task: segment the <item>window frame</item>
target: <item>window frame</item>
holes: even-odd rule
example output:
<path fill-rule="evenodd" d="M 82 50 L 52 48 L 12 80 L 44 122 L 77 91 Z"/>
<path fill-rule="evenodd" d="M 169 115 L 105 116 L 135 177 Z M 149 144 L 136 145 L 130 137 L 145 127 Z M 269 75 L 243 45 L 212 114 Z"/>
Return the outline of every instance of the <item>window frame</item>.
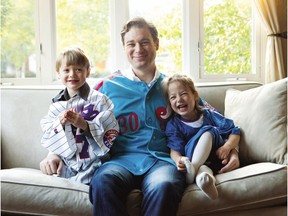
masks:
<path fill-rule="evenodd" d="M 253 23 L 256 28 L 253 40 L 254 47 L 252 55 L 257 57 L 252 59 L 253 74 L 237 76 L 238 75 L 204 75 L 201 68 L 201 64 L 203 57 L 203 52 L 201 52 L 203 45 L 203 33 L 202 29 L 203 22 L 202 15 L 203 1 L 199 0 L 189 1 L 183 0 L 182 4 L 183 8 L 182 39 L 183 44 L 182 67 L 182 72 L 190 76 L 197 82 L 216 82 L 244 80 L 263 82 L 264 63 L 266 42 L 265 32 L 259 20 L 255 19 Z M 56 77 L 55 67 L 56 51 L 56 33 L 55 0 L 35 0 L 35 28 L 37 68 L 36 78 L 2 78 L 1 85 L 62 85 Z M 129 0 L 109 0 L 110 8 L 110 18 L 111 30 L 110 34 L 111 40 L 111 62 L 116 68 L 123 69 L 129 67 L 128 61 L 123 53 L 123 49 L 120 38 L 120 33 L 122 26 L 129 18 Z M 87 81 L 92 84 L 96 82 L 97 78 L 92 78 Z M 255 16 L 255 10 L 252 14 Z"/>

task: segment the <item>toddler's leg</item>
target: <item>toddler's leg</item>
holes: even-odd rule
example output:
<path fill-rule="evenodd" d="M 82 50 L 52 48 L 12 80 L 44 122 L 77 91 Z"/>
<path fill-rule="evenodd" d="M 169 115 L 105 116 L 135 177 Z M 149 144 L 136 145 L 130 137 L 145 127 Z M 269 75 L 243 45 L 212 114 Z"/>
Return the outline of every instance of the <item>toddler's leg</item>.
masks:
<path fill-rule="evenodd" d="M 205 165 L 202 165 L 199 169 L 199 170 L 196 177 L 196 183 L 199 188 L 203 191 L 206 196 L 213 200 L 217 198 L 218 196 L 218 192 L 215 184 L 216 180 L 211 169 Z"/>
<path fill-rule="evenodd" d="M 192 158 L 190 168 L 191 172 L 187 171 L 187 183 L 190 184 L 194 182 L 196 173 L 197 173 L 200 166 L 204 164 L 209 156 L 210 153 L 212 148 L 212 137 L 211 133 L 207 132 L 205 132 L 199 139 L 199 140 L 196 147 L 195 148 Z"/>

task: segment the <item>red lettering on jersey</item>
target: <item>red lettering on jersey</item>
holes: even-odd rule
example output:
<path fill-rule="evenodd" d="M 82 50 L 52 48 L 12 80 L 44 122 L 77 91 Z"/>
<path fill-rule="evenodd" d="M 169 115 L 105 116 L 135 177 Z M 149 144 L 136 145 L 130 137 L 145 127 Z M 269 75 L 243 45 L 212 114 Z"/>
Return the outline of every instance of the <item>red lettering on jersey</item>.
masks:
<path fill-rule="evenodd" d="M 129 131 L 134 132 L 138 130 L 139 126 L 139 119 L 137 114 L 133 112 L 131 113 L 130 113 L 128 117 L 128 122 L 126 116 L 122 116 L 118 117 L 119 130 L 119 134 L 124 134 L 128 132 Z"/>
<path fill-rule="evenodd" d="M 156 109 L 156 113 L 155 113 L 157 118 L 159 121 L 161 130 L 165 130 L 166 123 L 171 114 L 172 111 L 171 110 L 170 106 L 166 107 L 168 108 L 164 107 L 159 107 Z"/>

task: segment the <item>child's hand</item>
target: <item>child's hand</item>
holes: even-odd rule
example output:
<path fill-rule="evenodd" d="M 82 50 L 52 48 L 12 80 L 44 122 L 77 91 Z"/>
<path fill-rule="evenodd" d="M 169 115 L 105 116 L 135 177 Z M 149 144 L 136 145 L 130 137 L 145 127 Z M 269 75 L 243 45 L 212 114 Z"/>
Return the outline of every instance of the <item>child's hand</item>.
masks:
<path fill-rule="evenodd" d="M 231 150 L 230 148 L 224 145 L 222 146 L 218 149 L 217 148 L 216 155 L 217 155 L 219 159 L 223 160 L 227 158 L 228 158 L 229 155 Z"/>
<path fill-rule="evenodd" d="M 60 113 L 59 117 L 58 117 L 60 122 L 63 127 L 64 127 L 64 126 L 67 121 L 66 116 L 65 118 L 66 114 L 67 111 L 63 111 L 65 112 Z"/>
<path fill-rule="evenodd" d="M 40 169 L 42 172 L 43 173 L 47 175 L 57 174 L 59 176 L 61 175 L 61 171 L 64 164 L 63 163 L 63 162 L 59 156 L 55 154 L 51 154 L 49 153 L 47 157 L 40 162 Z"/>
<path fill-rule="evenodd" d="M 88 126 L 86 121 L 80 114 L 76 113 L 74 109 L 73 109 L 66 111 L 66 112 L 64 116 L 67 122 L 71 123 L 71 124 L 77 128 L 81 128 L 82 130 L 86 130 Z"/>
<path fill-rule="evenodd" d="M 179 157 L 179 158 L 176 163 L 177 169 L 179 171 L 186 172 L 187 170 L 186 171 L 186 166 L 184 160 L 182 159 L 187 157 Z M 188 158 L 187 158 L 188 160 L 190 159 Z"/>

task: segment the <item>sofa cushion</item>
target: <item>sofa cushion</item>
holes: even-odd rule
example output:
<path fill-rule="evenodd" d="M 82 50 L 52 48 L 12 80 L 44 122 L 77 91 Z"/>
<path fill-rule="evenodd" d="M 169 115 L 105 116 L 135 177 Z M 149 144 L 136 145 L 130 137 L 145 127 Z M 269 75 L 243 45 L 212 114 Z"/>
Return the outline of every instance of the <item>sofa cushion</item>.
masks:
<path fill-rule="evenodd" d="M 214 200 L 211 200 L 205 196 L 203 192 L 194 184 L 190 185 L 185 191 L 179 209 L 178 216 L 191 215 L 208 215 L 218 213 L 223 216 L 225 212 L 230 212 L 230 215 L 236 215 L 235 212 L 240 211 L 271 206 L 284 205 L 286 204 L 287 196 L 287 167 L 284 165 L 280 165 L 272 163 L 257 163 L 234 170 L 230 172 L 216 175 L 216 185 L 219 195 L 218 199 Z"/>
<path fill-rule="evenodd" d="M 286 181 L 287 171 L 286 166 L 269 163 L 259 163 L 235 170 L 228 173 L 220 174 L 216 176 L 216 183 L 219 193 L 219 198 L 216 200 L 209 200 L 195 184 L 191 185 L 185 190 L 179 210 L 178 215 L 195 215 L 222 212 L 228 210 L 240 210 L 271 206 L 280 205 L 286 202 L 287 180 Z M 2 196 L 1 203 L 2 212 L 26 213 L 40 215 L 61 215 L 64 211 L 66 215 L 92 215 L 92 206 L 89 200 L 89 187 L 86 185 L 75 183 L 69 180 L 52 176 L 48 176 L 43 174 L 38 170 L 26 168 L 15 168 L 11 169 L 5 169 L 0 171 Z M 142 197 L 142 193 L 138 190 L 133 190 L 130 194 L 127 202 L 129 214 L 135 216 L 140 215 L 140 209 Z"/>
<path fill-rule="evenodd" d="M 60 215 L 64 213 L 73 216 L 86 215 L 92 215 L 92 206 L 89 200 L 89 187 L 86 185 L 74 182 L 67 179 L 45 175 L 39 170 L 27 168 L 14 168 L 12 169 L 5 169 L 1 170 L 1 190 L 2 196 L 1 203 L 2 211 L 6 212 L 19 213 L 42 215 Z"/>
<path fill-rule="evenodd" d="M 233 89 L 228 89 L 226 93 L 225 104 L 225 116 L 234 120 L 236 125 L 240 126 L 241 130 L 240 150 L 239 154 L 242 165 L 251 164 L 251 163 L 268 161 L 280 164 L 287 164 L 287 82 L 287 78 L 252 89 L 241 91 Z"/>

